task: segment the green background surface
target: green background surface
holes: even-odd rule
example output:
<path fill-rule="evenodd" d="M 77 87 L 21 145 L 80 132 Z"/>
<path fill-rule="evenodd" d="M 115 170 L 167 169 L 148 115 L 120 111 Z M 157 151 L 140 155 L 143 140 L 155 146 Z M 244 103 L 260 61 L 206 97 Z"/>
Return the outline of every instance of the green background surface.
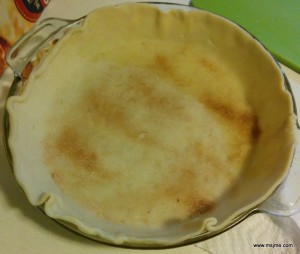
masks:
<path fill-rule="evenodd" d="M 235 22 L 246 29 L 258 39 L 273 55 L 277 60 L 300 74 L 300 0 L 218 0 L 193 0 L 192 5 L 201 9 L 207 10 L 227 18 Z"/>

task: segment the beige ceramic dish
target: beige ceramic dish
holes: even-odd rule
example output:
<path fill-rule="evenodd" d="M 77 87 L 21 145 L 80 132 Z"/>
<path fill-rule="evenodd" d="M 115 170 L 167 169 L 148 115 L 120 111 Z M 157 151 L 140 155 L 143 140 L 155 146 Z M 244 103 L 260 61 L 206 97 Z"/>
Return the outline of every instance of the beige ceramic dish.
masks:
<path fill-rule="evenodd" d="M 13 168 L 18 182 L 24 190 L 31 204 L 42 207 L 46 214 L 88 237 L 114 244 L 139 247 L 167 247 L 208 238 L 229 228 L 251 213 L 270 208 L 270 204 L 260 206 L 275 190 L 287 175 L 295 148 L 296 117 L 292 98 L 286 78 L 270 54 L 250 35 L 232 22 L 210 13 L 178 5 L 163 5 L 128 4 L 100 9 L 77 21 L 50 19 L 41 23 L 21 39 L 12 50 L 8 61 L 17 76 L 7 103 L 9 118 L 5 126 Z"/>

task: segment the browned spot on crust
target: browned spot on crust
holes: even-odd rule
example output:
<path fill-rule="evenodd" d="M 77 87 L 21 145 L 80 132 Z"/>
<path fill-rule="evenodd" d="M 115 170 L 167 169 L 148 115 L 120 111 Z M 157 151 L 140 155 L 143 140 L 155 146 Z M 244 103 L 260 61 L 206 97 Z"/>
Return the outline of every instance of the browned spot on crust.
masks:
<path fill-rule="evenodd" d="M 125 123 L 127 118 L 125 110 L 119 106 L 116 102 L 110 101 L 110 100 L 106 98 L 106 96 L 101 90 L 97 89 L 92 89 L 94 90 L 89 90 L 85 99 L 83 102 L 88 108 L 89 113 L 92 115 L 94 120 L 107 123 L 108 124 L 121 127 Z"/>
<path fill-rule="evenodd" d="M 62 178 L 61 174 L 60 174 L 57 172 L 52 172 L 51 175 L 52 179 L 58 184 L 60 184 L 62 182 Z"/>
<path fill-rule="evenodd" d="M 141 143 L 140 142 L 150 145 L 160 146 L 161 142 L 156 137 L 156 133 L 150 133 L 145 131 L 145 129 L 137 123 L 132 112 L 132 108 L 137 107 L 145 108 L 145 110 L 153 122 L 158 121 L 160 125 L 164 119 L 163 123 L 167 123 L 165 116 L 166 114 L 169 119 L 175 118 L 179 118 L 188 120 L 188 116 L 185 112 L 184 104 L 179 100 L 174 99 L 174 96 L 166 92 L 159 91 L 153 86 L 151 82 L 147 83 L 142 76 L 137 73 L 133 73 L 123 82 L 128 82 L 128 85 L 122 87 L 123 91 L 118 94 L 114 94 L 115 98 L 111 98 L 108 93 L 110 91 L 104 91 L 101 89 L 89 89 L 83 97 L 82 107 L 87 107 L 88 113 L 92 120 L 100 124 L 104 124 L 121 132 L 129 138 Z M 106 80 L 104 79 L 98 82 L 106 82 Z"/>
<path fill-rule="evenodd" d="M 199 64 L 203 67 L 208 71 L 213 72 L 215 73 L 219 71 L 220 69 L 217 65 L 210 60 L 206 58 L 202 57 L 200 57 L 199 60 Z"/>
<path fill-rule="evenodd" d="M 76 168 L 84 169 L 90 172 L 94 172 L 98 168 L 99 164 L 98 159 L 96 153 L 91 150 L 88 145 L 85 141 L 81 139 L 80 135 L 72 128 L 65 128 L 61 133 L 58 138 L 56 145 L 57 150 L 62 154 L 68 157 L 73 163 Z"/>
<path fill-rule="evenodd" d="M 255 116 L 254 115 L 253 122 L 251 133 L 252 141 L 255 142 L 258 140 L 261 135 L 261 128 L 259 126 L 258 118 L 259 117 Z"/>
<path fill-rule="evenodd" d="M 213 210 L 215 206 L 214 202 L 211 201 L 204 198 L 199 198 L 201 199 L 196 199 L 191 203 L 189 212 L 191 217 L 193 217 L 199 215 L 204 214 Z"/>
<path fill-rule="evenodd" d="M 83 137 L 83 136 L 72 127 L 66 127 L 61 129 L 57 136 L 49 134 L 43 145 L 44 149 L 43 153 L 44 161 L 51 172 L 51 176 L 55 183 L 63 189 L 69 188 L 70 184 L 78 188 L 83 184 L 83 180 L 92 182 L 96 181 L 109 180 L 116 178 L 116 174 L 103 166 L 99 156 L 90 146 L 88 142 Z M 65 164 L 60 162 L 62 160 L 67 160 Z"/>
<path fill-rule="evenodd" d="M 165 188 L 165 195 L 169 196 L 169 197 L 174 199 L 177 204 L 182 204 L 186 207 L 187 211 L 187 217 L 192 217 L 203 214 L 209 212 L 215 208 L 214 202 L 202 197 L 198 190 L 195 179 L 194 172 L 189 177 L 187 182 L 187 179 L 178 179 L 177 186 L 173 185 L 169 186 Z M 186 188 L 182 189 L 182 183 L 186 183 Z M 192 171 L 187 169 L 186 177 Z"/>
<path fill-rule="evenodd" d="M 141 103 L 145 103 L 147 107 L 156 109 L 157 110 L 167 112 L 169 117 L 172 117 L 173 115 L 180 116 L 178 115 L 179 113 L 181 118 L 185 116 L 182 111 L 184 109 L 184 105 L 182 104 L 177 100 L 176 100 L 171 96 L 167 94 L 164 94 L 160 93 L 154 89 L 150 85 L 145 82 L 138 76 L 131 76 L 131 80 L 132 80 L 131 84 L 129 88 L 135 91 L 136 95 L 137 96 L 142 98 Z"/>
<path fill-rule="evenodd" d="M 171 69 L 171 67 L 168 57 L 163 54 L 159 53 L 157 54 L 156 55 L 154 61 L 154 67 L 159 70 L 166 71 L 164 72 L 169 72 Z"/>
<path fill-rule="evenodd" d="M 89 90 L 86 97 L 84 97 L 83 105 L 88 107 L 88 111 L 93 120 L 101 124 L 105 124 L 123 133 L 127 137 L 136 141 L 137 142 L 142 142 L 146 144 L 150 144 L 155 145 L 157 144 L 156 140 L 149 135 L 142 135 L 145 134 L 144 130 L 140 128 L 133 123 L 131 121 L 126 108 L 125 108 L 117 102 L 111 101 L 101 90 L 96 89 L 92 90 Z"/>
<path fill-rule="evenodd" d="M 215 207 L 214 203 L 207 198 L 203 197 L 207 195 L 204 193 L 199 193 L 199 188 L 197 178 L 203 176 L 199 174 L 200 170 L 198 163 L 201 160 L 210 160 L 214 163 L 217 168 L 215 171 L 223 175 L 230 180 L 232 177 L 228 172 L 224 172 L 221 162 L 219 162 L 217 158 L 213 158 L 209 156 L 202 147 L 198 143 L 191 146 L 187 151 L 189 159 L 184 159 L 179 165 L 175 165 L 168 170 L 173 174 L 177 174 L 177 176 L 174 180 L 174 182 L 165 187 L 162 195 L 165 195 L 172 199 L 179 205 L 184 205 L 186 208 L 187 216 L 191 217 L 209 212 Z M 209 179 L 205 179 L 205 181 L 213 181 L 213 173 Z M 182 188 L 183 185 L 186 188 Z"/>
<path fill-rule="evenodd" d="M 202 102 L 210 109 L 222 117 L 227 119 L 230 120 L 234 120 L 239 117 L 241 117 L 241 121 L 245 121 L 247 117 L 246 115 L 241 115 L 236 112 L 235 111 L 231 106 L 227 105 L 224 103 L 211 98 L 210 96 L 204 96 L 201 98 L 201 102 Z"/>
<path fill-rule="evenodd" d="M 232 123 L 232 126 L 236 128 L 242 135 L 249 137 L 249 141 L 256 142 L 259 138 L 261 134 L 261 129 L 260 129 L 258 117 L 251 112 L 241 111 L 233 107 L 234 106 L 212 98 L 209 96 L 202 96 L 200 100 L 205 106 L 214 112 L 220 117 L 225 120 Z"/>

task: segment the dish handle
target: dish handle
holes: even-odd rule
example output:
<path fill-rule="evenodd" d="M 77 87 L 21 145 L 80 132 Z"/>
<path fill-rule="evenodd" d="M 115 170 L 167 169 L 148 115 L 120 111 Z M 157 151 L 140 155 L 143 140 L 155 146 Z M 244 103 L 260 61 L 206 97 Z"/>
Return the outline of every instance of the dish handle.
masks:
<path fill-rule="evenodd" d="M 300 175 L 300 143 L 299 145 L 300 137 L 300 129 L 298 126 L 297 131 L 297 143 L 295 148 L 294 155 L 288 174 L 286 178 L 267 200 L 262 203 L 258 208 L 262 212 L 274 215 L 283 216 L 290 216 L 294 215 L 300 211 L 300 181 L 299 183 Z"/>
<path fill-rule="evenodd" d="M 36 55 L 36 53 L 43 49 L 46 49 L 53 42 L 63 33 L 67 31 L 69 27 L 81 20 L 82 19 L 74 20 L 70 20 L 55 18 L 49 18 L 37 23 L 12 46 L 6 57 L 7 63 L 13 71 L 16 76 L 22 78 L 22 72 L 28 63 L 33 60 Z"/>

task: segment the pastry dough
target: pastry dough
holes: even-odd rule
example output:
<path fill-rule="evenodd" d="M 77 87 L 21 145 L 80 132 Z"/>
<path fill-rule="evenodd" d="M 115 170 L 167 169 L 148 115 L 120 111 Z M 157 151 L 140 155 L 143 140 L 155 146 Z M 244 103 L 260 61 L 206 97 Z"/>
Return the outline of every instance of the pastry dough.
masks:
<path fill-rule="evenodd" d="M 294 135 L 295 123 L 290 94 L 285 89 L 282 73 L 269 53 L 245 31 L 229 21 L 204 11 L 189 11 L 173 10 L 165 12 L 146 4 L 126 4 L 118 6 L 101 8 L 88 15 L 80 28 L 74 29 L 61 39 L 50 53 L 31 74 L 22 93 L 9 99 L 8 106 L 11 124 L 10 146 L 13 158 L 15 174 L 33 206 L 45 203 L 45 210 L 51 217 L 73 223 L 86 234 L 95 235 L 111 242 L 118 243 L 128 242 L 173 244 L 206 231 L 217 230 L 227 225 L 241 212 L 248 210 L 267 198 L 283 179 L 288 170 L 295 141 Z"/>

